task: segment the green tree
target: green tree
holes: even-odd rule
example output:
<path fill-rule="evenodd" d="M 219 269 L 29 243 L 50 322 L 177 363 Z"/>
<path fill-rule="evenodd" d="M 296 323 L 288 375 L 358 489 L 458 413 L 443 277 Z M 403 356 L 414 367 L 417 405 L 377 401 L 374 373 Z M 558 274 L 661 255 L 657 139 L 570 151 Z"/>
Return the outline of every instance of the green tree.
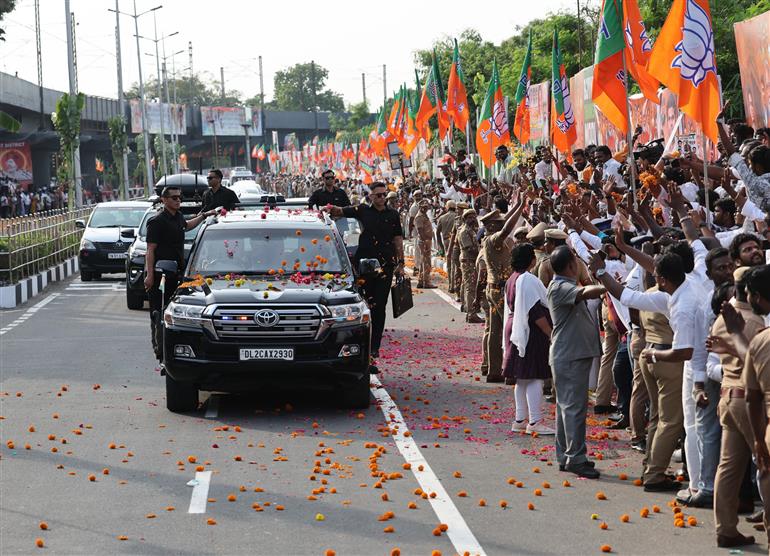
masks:
<path fill-rule="evenodd" d="M 15 7 L 16 0 L 0 0 L 0 23 L 1 25 L 5 14 L 9 13 L 13 11 Z M 4 25 L 0 27 L 0 41 L 5 41 L 4 37 L 5 33 Z"/>
<path fill-rule="evenodd" d="M 366 103 L 362 103 L 351 104 L 348 108 L 348 112 L 338 114 L 332 113 L 330 116 L 330 128 L 332 132 L 343 132 L 362 133 L 365 128 L 369 131 L 374 120 L 374 116 L 370 113 Z"/>
<path fill-rule="evenodd" d="M 126 201 L 126 192 L 122 186 L 123 166 L 123 154 L 128 152 L 128 139 L 126 131 L 126 124 L 125 119 L 121 116 L 116 116 L 109 119 L 107 123 L 108 124 L 109 136 L 113 158 L 113 164 L 117 177 L 117 183 L 122 185 L 119 187 L 120 193 L 120 198 Z"/>
<path fill-rule="evenodd" d="M 242 93 L 235 90 L 226 90 L 226 95 L 223 103 L 221 96 L 220 82 L 207 72 L 190 77 L 181 75 L 175 79 L 168 78 L 169 96 L 173 100 L 173 89 L 176 84 L 176 97 L 179 104 L 206 106 L 214 105 L 221 106 L 237 106 L 242 104 Z M 150 76 L 144 83 L 146 100 L 156 98 L 158 82 L 156 77 Z M 127 99 L 139 99 L 139 84 L 135 82 L 125 94 Z"/>
<path fill-rule="evenodd" d="M 54 127 L 59 134 L 61 160 L 67 161 L 67 165 L 62 165 L 66 172 L 65 182 L 68 183 L 69 191 L 68 198 L 70 211 L 75 207 L 74 166 L 74 155 L 80 139 L 81 115 L 85 106 L 85 95 L 79 92 L 74 98 L 67 93 L 63 93 L 56 104 L 56 108 L 51 117 Z"/>
<path fill-rule="evenodd" d="M 299 63 L 277 72 L 274 78 L 274 100 L 269 104 L 271 108 L 279 110 L 308 111 L 315 109 L 320 111 L 339 112 L 344 111 L 344 101 L 340 94 L 324 88 L 329 71 L 315 63 L 314 75 L 311 63 Z M 313 92 L 315 88 L 315 104 Z"/>

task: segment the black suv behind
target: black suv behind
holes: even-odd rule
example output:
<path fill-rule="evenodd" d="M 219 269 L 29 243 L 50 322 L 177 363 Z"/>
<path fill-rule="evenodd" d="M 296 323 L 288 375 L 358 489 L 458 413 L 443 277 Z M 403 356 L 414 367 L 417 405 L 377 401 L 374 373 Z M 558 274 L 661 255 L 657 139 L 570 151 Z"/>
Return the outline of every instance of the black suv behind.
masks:
<path fill-rule="evenodd" d="M 370 312 L 355 285 L 352 268 L 341 237 L 332 221 L 319 219 L 318 213 L 302 210 L 273 210 L 233 212 L 223 217 L 213 217 L 203 224 L 193 245 L 186 270 L 187 277 L 175 293 L 164 313 L 164 363 L 166 375 L 167 408 L 173 411 L 188 411 L 197 407 L 199 390 L 238 392 L 251 389 L 265 382 L 319 382 L 334 389 L 346 407 L 367 407 L 369 401 Z"/>

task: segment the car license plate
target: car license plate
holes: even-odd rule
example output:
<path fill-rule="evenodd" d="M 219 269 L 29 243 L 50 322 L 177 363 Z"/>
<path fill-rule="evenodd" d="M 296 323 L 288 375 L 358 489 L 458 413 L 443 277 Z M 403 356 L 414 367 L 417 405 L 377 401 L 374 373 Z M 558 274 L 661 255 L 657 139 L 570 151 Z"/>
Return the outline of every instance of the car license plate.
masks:
<path fill-rule="evenodd" d="M 292 361 L 294 358 L 294 348 L 281 348 L 277 349 L 265 348 L 240 348 L 240 360 L 283 360 Z"/>
<path fill-rule="evenodd" d="M 123 253 L 108 253 L 108 259 L 126 259 L 127 257 L 127 253 L 125 252 Z"/>

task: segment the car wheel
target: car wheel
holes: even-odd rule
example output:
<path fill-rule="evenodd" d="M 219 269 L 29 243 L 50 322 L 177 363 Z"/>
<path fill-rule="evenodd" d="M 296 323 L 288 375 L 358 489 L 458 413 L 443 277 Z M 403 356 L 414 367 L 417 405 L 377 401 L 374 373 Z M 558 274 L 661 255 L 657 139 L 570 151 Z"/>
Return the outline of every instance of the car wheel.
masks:
<path fill-rule="evenodd" d="M 358 379 L 351 381 L 346 381 L 341 384 L 341 402 L 343 407 L 351 409 L 364 409 L 369 407 L 370 403 L 370 390 L 369 373 L 367 372 Z"/>
<path fill-rule="evenodd" d="M 198 389 L 194 384 L 177 382 L 166 373 L 166 405 L 168 410 L 174 412 L 187 412 L 196 410 L 198 406 Z"/>
<path fill-rule="evenodd" d="M 127 308 L 131 310 L 139 310 L 143 309 L 144 303 L 144 294 L 137 294 L 126 288 L 126 298 Z"/>
<path fill-rule="evenodd" d="M 89 282 L 93 280 L 93 276 L 92 272 L 83 270 L 81 272 L 81 281 L 84 282 Z"/>
<path fill-rule="evenodd" d="M 100 280 L 102 278 L 102 274 L 99 272 L 94 272 L 93 274 L 93 278 L 96 280 Z"/>

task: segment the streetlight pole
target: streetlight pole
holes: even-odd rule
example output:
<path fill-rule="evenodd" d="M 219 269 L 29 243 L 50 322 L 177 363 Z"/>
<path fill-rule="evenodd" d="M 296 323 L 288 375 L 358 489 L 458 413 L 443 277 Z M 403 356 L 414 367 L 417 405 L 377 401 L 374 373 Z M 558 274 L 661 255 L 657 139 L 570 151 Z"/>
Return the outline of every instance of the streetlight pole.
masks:
<path fill-rule="evenodd" d="M 183 49 L 170 55 L 172 66 L 172 74 L 173 104 L 178 115 L 179 107 L 177 101 L 176 72 L 175 69 L 175 57 L 186 52 Z M 173 126 L 176 132 L 176 137 L 175 144 L 176 148 L 175 153 L 175 173 L 180 173 L 179 158 L 179 151 L 179 130 L 175 119 Z"/>
<path fill-rule="evenodd" d="M 119 0 L 115 0 L 116 28 L 116 47 L 117 69 L 118 91 L 118 98 L 124 130 L 127 132 L 127 127 L 125 119 L 126 107 L 123 89 L 122 72 L 121 42 L 120 33 L 120 19 Z M 121 198 L 126 201 L 129 197 L 128 153 L 123 148 L 122 157 L 122 174 L 121 178 L 122 184 Z"/>
<path fill-rule="evenodd" d="M 165 174 L 167 169 L 165 146 L 164 119 L 162 89 L 162 83 L 160 71 L 160 60 L 158 48 L 157 21 L 155 10 L 153 13 L 154 29 L 155 54 L 156 58 L 156 68 L 158 97 L 161 144 L 162 174 Z"/>

